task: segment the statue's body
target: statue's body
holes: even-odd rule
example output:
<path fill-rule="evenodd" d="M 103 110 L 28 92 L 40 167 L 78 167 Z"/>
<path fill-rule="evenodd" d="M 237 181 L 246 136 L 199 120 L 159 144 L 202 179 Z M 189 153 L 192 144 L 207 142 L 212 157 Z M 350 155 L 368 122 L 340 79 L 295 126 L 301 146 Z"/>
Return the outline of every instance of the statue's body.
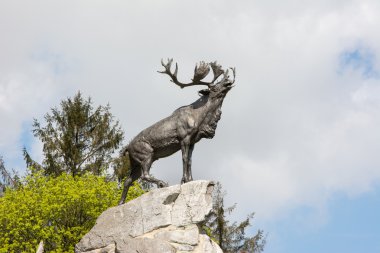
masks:
<path fill-rule="evenodd" d="M 166 183 L 149 175 L 150 168 L 153 162 L 161 158 L 169 156 L 180 150 L 182 151 L 183 169 L 183 175 L 181 183 L 192 181 L 191 162 L 191 158 L 194 144 L 203 138 L 214 138 L 216 127 L 221 115 L 221 107 L 224 99 L 229 90 L 233 87 L 234 80 L 229 80 L 228 71 L 223 71 L 221 67 L 215 63 L 206 64 L 202 62 L 196 67 L 194 76 L 191 83 L 186 84 L 180 83 L 177 79 L 177 65 L 174 73 L 171 73 L 171 69 L 172 59 L 166 64 L 162 63 L 166 70 L 162 72 L 169 75 L 174 83 L 178 85 L 182 88 L 194 85 L 205 85 L 209 88 L 199 92 L 201 96 L 199 99 L 190 105 L 181 107 L 174 111 L 172 115 L 158 122 L 139 133 L 129 144 L 124 150 L 122 155 L 128 156 L 131 164 L 131 174 L 125 181 L 120 204 L 124 203 L 129 188 L 132 183 L 139 178 L 157 184 L 159 188 L 166 186 Z M 206 82 L 202 81 L 209 72 L 211 66 L 215 77 L 211 82 Z M 223 73 L 223 78 L 215 84 L 214 83 Z M 236 71 L 232 68 L 234 78 Z"/>

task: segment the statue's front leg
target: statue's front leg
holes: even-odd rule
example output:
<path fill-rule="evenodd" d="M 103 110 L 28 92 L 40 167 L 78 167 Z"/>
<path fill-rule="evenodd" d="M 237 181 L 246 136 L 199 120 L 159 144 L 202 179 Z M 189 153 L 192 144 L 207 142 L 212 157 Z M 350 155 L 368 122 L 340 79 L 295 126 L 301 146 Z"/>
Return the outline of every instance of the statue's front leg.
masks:
<path fill-rule="evenodd" d="M 192 144 L 191 146 L 189 139 L 191 138 L 187 137 L 181 144 L 182 157 L 183 167 L 183 178 L 182 176 L 181 184 L 186 183 L 192 180 L 191 171 L 191 157 L 193 146 Z"/>
<path fill-rule="evenodd" d="M 187 181 L 193 181 L 192 172 L 192 155 L 194 148 L 194 144 L 191 144 L 189 148 L 188 157 L 188 164 L 187 171 L 188 169 L 187 173 L 189 178 L 188 178 L 189 180 Z"/>

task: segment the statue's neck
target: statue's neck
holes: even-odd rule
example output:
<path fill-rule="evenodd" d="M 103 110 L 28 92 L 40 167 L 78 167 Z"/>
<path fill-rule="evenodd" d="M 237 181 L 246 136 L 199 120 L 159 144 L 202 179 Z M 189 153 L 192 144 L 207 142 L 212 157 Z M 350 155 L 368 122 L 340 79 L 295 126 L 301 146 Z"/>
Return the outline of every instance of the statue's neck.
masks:
<path fill-rule="evenodd" d="M 223 98 L 217 99 L 213 99 L 205 96 L 197 101 L 199 106 L 202 101 L 202 106 L 198 107 L 197 120 L 199 123 L 199 130 L 196 138 L 196 142 L 203 138 L 213 138 L 216 128 L 217 124 L 220 119 L 221 113 L 221 107 L 223 102 Z"/>

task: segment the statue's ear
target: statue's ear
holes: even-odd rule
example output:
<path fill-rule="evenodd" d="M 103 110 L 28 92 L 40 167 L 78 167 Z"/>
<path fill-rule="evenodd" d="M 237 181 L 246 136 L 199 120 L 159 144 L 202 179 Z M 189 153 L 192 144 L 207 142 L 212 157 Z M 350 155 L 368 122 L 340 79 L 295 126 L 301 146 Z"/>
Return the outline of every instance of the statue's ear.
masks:
<path fill-rule="evenodd" d="M 205 96 L 209 95 L 210 91 L 209 89 L 205 89 L 198 91 L 198 93 L 201 97 L 202 95 Z"/>

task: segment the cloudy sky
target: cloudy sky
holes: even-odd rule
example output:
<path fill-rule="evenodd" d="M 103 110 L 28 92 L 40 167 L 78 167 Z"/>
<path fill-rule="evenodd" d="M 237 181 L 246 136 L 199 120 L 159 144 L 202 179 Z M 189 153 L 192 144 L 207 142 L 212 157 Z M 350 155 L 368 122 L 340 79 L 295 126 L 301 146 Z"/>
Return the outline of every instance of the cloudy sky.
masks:
<path fill-rule="evenodd" d="M 342 252 L 380 252 L 380 130 L 380 2 L 376 0 L 345 1 L 341 0 L 301 1 L 292 0 L 232 1 L 219 0 L 187 1 L 164 0 L 160 1 L 0 1 L 0 152 L 8 168 L 25 171 L 21 150 L 25 145 L 37 160 L 41 160 L 41 144 L 30 134 L 33 118 L 43 121 L 43 115 L 62 100 L 73 95 L 79 90 L 86 96 L 91 96 L 96 105 L 110 103 L 112 112 L 121 123 L 126 133 L 126 143 L 142 129 L 171 114 L 177 107 L 191 103 L 198 98 L 196 86 L 182 90 L 169 82 L 168 77 L 157 73 L 161 58 L 172 57 L 179 63 L 179 78 L 189 80 L 196 62 L 217 60 L 224 67 L 235 66 L 237 70 L 236 86 L 228 95 L 224 102 L 222 119 L 213 140 L 203 140 L 196 145 L 193 158 L 193 174 L 195 179 L 209 179 L 220 181 L 227 192 L 227 204 L 238 203 L 234 217 L 241 219 L 252 211 L 256 212 L 252 234 L 258 227 L 268 233 L 267 253 Z M 151 173 L 173 184 L 180 182 L 182 172 L 180 153 L 153 164 Z"/>

